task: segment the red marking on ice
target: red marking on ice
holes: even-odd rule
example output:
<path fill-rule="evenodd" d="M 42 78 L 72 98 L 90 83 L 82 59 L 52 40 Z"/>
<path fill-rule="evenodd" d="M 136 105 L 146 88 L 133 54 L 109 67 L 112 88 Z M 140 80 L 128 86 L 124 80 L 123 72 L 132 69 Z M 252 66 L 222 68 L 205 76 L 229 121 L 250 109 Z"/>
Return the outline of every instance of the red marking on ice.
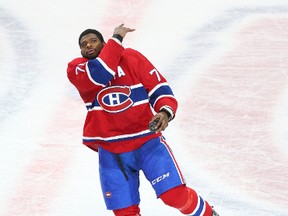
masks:
<path fill-rule="evenodd" d="M 76 127 L 81 130 L 80 124 L 82 124 L 82 120 L 79 116 L 69 113 L 69 110 L 79 110 L 76 104 L 66 101 L 59 108 L 58 112 L 56 113 L 47 129 L 46 134 L 43 135 L 43 139 L 23 173 L 20 177 L 16 186 L 16 193 L 11 198 L 5 215 L 22 216 L 27 215 L 47 215 L 48 210 L 57 194 L 61 189 L 61 185 L 65 184 L 66 174 L 70 167 L 77 150 L 71 141 L 69 135 L 74 133 Z M 79 136 L 78 141 L 82 140 Z M 66 139 L 62 140 L 64 136 Z"/>
<path fill-rule="evenodd" d="M 288 63 L 288 54 L 287 50 L 288 44 L 288 19 L 282 18 L 259 18 L 249 23 L 236 34 L 236 39 L 234 48 L 223 56 L 204 73 L 198 83 L 190 91 L 192 96 L 184 103 L 188 110 L 183 113 L 190 113 L 182 120 L 191 122 L 191 130 L 187 131 L 189 138 L 193 140 L 191 145 L 193 157 L 202 161 L 204 167 L 212 172 L 216 170 L 220 181 L 227 182 L 244 192 L 249 196 L 288 207 L 288 186 L 287 182 L 288 174 L 288 160 L 279 150 L 272 136 L 273 113 L 276 108 L 280 95 L 287 86 L 287 79 Z M 206 161 L 202 158 L 204 154 Z"/>
<path fill-rule="evenodd" d="M 145 9 L 150 5 L 150 1 L 148 0 L 147 1 L 129 0 L 130 1 L 125 1 L 125 3 L 121 1 L 115 2 L 111 1 L 106 10 L 107 14 L 105 15 L 107 18 L 102 21 L 100 25 L 101 33 L 102 31 L 103 36 L 109 39 L 112 35 L 115 27 L 123 23 L 128 27 L 132 28 L 136 28 L 137 25 L 140 20 L 144 17 Z M 129 40 L 133 37 L 133 33 L 128 34 L 128 35 L 125 39 L 125 41 Z"/>

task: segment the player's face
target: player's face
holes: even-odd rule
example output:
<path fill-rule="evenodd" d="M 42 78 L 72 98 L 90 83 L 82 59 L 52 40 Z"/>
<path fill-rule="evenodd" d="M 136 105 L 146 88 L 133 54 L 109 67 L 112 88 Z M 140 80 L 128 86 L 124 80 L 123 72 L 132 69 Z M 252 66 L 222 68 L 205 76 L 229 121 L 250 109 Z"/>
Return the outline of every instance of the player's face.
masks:
<path fill-rule="evenodd" d="M 101 40 L 95 34 L 91 33 L 88 34 L 83 36 L 80 40 L 80 47 L 82 56 L 89 59 L 94 59 L 98 56 L 104 45 L 104 42 L 101 42 Z"/>

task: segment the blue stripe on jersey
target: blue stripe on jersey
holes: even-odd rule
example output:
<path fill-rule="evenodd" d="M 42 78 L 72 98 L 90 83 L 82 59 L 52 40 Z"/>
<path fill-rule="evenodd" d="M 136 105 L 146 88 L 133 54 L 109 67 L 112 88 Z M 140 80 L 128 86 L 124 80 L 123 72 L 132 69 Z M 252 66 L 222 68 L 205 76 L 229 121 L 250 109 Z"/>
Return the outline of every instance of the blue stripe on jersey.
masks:
<path fill-rule="evenodd" d="M 88 61 L 87 65 L 88 69 L 88 75 L 90 79 L 94 84 L 103 86 L 107 85 L 110 80 L 114 77 L 115 73 L 115 72 L 108 67 L 100 58 L 96 58 L 98 59 Z"/>
<path fill-rule="evenodd" d="M 83 137 L 83 142 L 86 143 L 98 141 L 115 142 L 119 141 L 128 140 L 134 139 L 146 136 L 154 133 L 149 131 L 150 130 L 146 130 L 141 132 L 133 134 L 127 134 L 111 137 L 106 138 L 100 137 Z"/>
<path fill-rule="evenodd" d="M 144 101 L 148 99 L 148 95 L 143 85 L 134 85 L 136 86 L 131 86 L 131 93 L 130 98 L 133 102 L 133 104 L 137 103 L 138 102 Z M 98 99 L 95 99 L 92 104 L 85 105 L 88 111 L 92 109 L 100 109 L 100 105 L 97 100 Z"/>
<path fill-rule="evenodd" d="M 155 104 L 155 103 L 158 99 L 160 97 L 170 96 L 174 97 L 174 95 L 171 89 L 168 85 L 162 85 L 154 91 L 150 96 L 150 103 L 153 108 Z"/>
<path fill-rule="evenodd" d="M 134 103 L 146 100 L 148 99 L 148 95 L 145 89 L 141 84 L 140 86 L 135 88 L 133 86 L 131 89 L 132 91 L 130 97 L 133 101 Z"/>

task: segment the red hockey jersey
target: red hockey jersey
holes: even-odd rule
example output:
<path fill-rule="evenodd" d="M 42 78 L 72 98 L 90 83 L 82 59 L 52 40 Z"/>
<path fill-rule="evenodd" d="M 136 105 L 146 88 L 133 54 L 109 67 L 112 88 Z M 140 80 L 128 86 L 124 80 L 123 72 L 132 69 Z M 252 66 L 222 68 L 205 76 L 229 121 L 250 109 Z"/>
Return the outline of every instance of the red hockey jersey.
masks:
<path fill-rule="evenodd" d="M 114 39 L 110 39 L 104 47 L 98 57 L 92 61 L 85 58 L 76 58 L 68 64 L 67 75 L 71 83 L 76 87 L 88 110 L 83 131 L 83 144 L 96 151 L 99 145 L 106 150 L 116 153 L 128 152 L 137 149 L 147 141 L 161 135 L 161 133 L 153 133 L 148 130 L 148 125 L 155 112 L 159 112 L 162 107 L 169 106 L 176 114 L 177 102 L 172 91 L 164 77 L 159 72 L 150 62 L 147 58 L 137 51 L 129 48 L 125 49 L 118 43 Z"/>

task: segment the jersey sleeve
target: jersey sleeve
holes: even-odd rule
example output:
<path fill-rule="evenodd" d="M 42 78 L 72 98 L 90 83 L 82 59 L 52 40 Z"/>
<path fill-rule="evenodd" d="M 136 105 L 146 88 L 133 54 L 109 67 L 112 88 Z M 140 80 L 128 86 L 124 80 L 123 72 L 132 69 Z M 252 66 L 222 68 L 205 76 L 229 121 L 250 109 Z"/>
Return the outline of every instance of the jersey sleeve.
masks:
<path fill-rule="evenodd" d="M 124 49 L 122 46 L 112 39 L 110 39 L 104 47 L 101 52 L 97 58 L 93 60 L 89 60 L 85 58 L 77 58 L 72 61 L 68 63 L 67 74 L 68 78 L 72 84 L 76 87 L 85 103 L 94 99 L 96 94 L 109 83 L 109 82 L 114 76 L 117 70 L 118 65 L 121 57 L 121 53 Z"/>
<path fill-rule="evenodd" d="M 164 77 L 154 66 L 146 57 L 139 52 L 135 50 L 131 50 L 136 58 L 135 61 L 136 66 L 135 71 L 140 78 L 141 82 L 148 93 L 149 98 L 149 102 L 155 112 L 159 112 L 163 108 L 167 108 L 172 111 L 171 116 L 173 119 L 177 110 L 178 104 L 173 92 L 167 81 Z"/>

